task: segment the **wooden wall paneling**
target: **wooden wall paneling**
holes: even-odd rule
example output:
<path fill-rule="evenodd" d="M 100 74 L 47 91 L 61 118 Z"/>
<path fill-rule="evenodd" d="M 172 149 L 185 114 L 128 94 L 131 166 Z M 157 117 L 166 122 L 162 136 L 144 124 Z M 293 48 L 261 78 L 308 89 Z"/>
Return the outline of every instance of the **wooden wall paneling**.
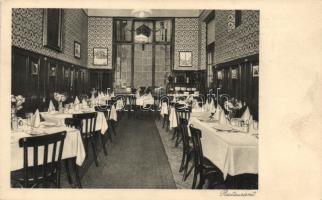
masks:
<path fill-rule="evenodd" d="M 26 83 L 27 78 L 27 74 L 29 58 L 27 55 L 19 53 L 18 52 L 13 50 L 12 61 L 12 69 L 11 74 L 12 72 L 12 80 L 11 78 L 12 89 L 11 94 L 17 95 L 21 95 L 26 96 L 26 92 L 25 88 L 27 84 Z"/>

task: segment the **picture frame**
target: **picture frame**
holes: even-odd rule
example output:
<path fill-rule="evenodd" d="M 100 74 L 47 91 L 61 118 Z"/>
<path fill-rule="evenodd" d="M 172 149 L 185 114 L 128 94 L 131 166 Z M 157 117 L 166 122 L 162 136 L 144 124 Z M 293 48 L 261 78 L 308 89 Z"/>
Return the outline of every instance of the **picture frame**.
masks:
<path fill-rule="evenodd" d="M 238 69 L 232 69 L 231 72 L 231 78 L 234 79 L 238 79 Z"/>
<path fill-rule="evenodd" d="M 31 62 L 31 74 L 34 75 L 38 75 L 39 71 L 39 64 L 34 62 Z"/>
<path fill-rule="evenodd" d="M 97 48 L 93 48 L 93 65 L 102 66 L 108 66 L 108 49 L 106 48 L 101 48 L 95 47 Z"/>
<path fill-rule="evenodd" d="M 259 66 L 257 65 L 253 65 L 252 67 L 253 77 L 259 77 Z"/>
<path fill-rule="evenodd" d="M 50 66 L 49 69 L 49 76 L 51 77 L 55 77 L 56 75 L 56 66 Z"/>
<path fill-rule="evenodd" d="M 192 67 L 192 51 L 179 51 L 179 67 Z"/>
<path fill-rule="evenodd" d="M 74 42 L 74 57 L 80 59 L 81 57 L 81 44 L 79 42 L 75 41 Z"/>
<path fill-rule="evenodd" d="M 223 75 L 222 71 L 217 71 L 217 78 L 218 80 L 222 80 L 223 79 Z"/>

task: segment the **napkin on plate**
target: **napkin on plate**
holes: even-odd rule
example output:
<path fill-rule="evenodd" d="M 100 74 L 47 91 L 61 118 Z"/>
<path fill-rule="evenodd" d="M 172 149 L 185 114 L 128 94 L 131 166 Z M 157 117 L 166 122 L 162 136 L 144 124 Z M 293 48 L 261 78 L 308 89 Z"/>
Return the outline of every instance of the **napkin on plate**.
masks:
<path fill-rule="evenodd" d="M 52 100 L 50 100 L 49 105 L 48 112 L 55 111 L 55 108 L 53 104 Z"/>
<path fill-rule="evenodd" d="M 248 106 L 241 117 L 242 120 L 245 121 L 249 121 L 251 116 L 250 113 Z"/>
<path fill-rule="evenodd" d="M 33 127 L 38 128 L 40 125 L 40 116 L 38 108 L 33 116 Z"/>

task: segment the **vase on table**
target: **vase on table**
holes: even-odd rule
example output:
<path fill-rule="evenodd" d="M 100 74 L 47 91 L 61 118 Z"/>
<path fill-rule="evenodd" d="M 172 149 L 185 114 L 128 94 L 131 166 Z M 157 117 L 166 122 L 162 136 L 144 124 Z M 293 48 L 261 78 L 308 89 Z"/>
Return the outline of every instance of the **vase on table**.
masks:
<path fill-rule="evenodd" d="M 15 131 L 18 129 L 18 124 L 17 109 L 14 107 L 12 107 L 11 110 L 11 129 Z"/>
<path fill-rule="evenodd" d="M 58 112 L 60 113 L 64 113 L 64 110 L 62 102 L 63 101 L 59 101 L 58 104 Z"/>

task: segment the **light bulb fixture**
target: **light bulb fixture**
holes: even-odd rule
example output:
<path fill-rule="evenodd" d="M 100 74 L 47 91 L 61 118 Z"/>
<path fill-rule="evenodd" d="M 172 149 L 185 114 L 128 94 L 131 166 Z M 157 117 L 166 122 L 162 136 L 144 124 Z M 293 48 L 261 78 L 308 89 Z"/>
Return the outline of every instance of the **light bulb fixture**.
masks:
<path fill-rule="evenodd" d="M 151 16 L 152 14 L 152 10 L 148 9 L 135 9 L 131 11 L 132 16 L 139 18 L 146 18 Z"/>

